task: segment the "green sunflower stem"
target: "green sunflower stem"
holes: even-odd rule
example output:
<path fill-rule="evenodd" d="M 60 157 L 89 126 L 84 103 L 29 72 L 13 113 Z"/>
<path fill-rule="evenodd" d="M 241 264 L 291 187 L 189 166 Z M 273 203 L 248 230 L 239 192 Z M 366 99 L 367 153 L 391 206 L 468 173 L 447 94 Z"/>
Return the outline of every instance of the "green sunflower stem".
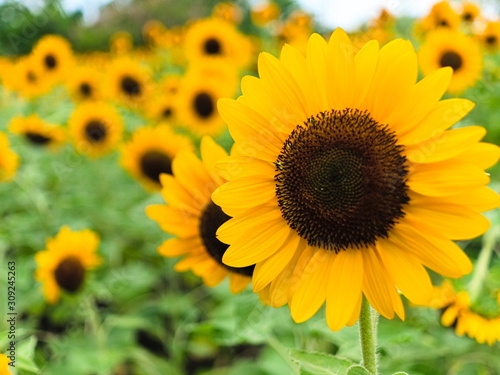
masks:
<path fill-rule="evenodd" d="M 378 314 L 371 307 L 367 299 L 363 296 L 360 316 L 359 321 L 359 330 L 362 358 L 362 365 L 373 375 L 378 375 L 377 358 L 377 332 Z"/>
<path fill-rule="evenodd" d="M 480 295 L 484 281 L 488 273 L 488 269 L 489 265 L 493 252 L 494 247 L 497 241 L 500 236 L 500 230 L 497 228 L 493 228 L 484 234 L 483 241 L 483 245 L 477 261 L 475 267 L 471 280 L 469 284 L 469 291 L 471 303 L 474 303 Z"/>

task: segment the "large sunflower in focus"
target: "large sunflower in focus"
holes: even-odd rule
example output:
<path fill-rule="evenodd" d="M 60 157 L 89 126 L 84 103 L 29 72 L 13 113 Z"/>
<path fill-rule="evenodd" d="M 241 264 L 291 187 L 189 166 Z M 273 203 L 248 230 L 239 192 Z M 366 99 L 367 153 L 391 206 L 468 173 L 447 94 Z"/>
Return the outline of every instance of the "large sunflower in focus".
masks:
<path fill-rule="evenodd" d="M 480 77 L 482 66 L 482 56 L 479 48 L 479 44 L 473 39 L 457 31 L 445 30 L 437 30 L 428 34 L 419 51 L 419 61 L 424 75 L 429 74 L 439 68 L 448 66 L 453 69 L 453 75 L 448 89 L 450 93 L 456 94 L 475 84 Z"/>
<path fill-rule="evenodd" d="M 163 173 L 172 174 L 172 162 L 177 153 L 184 150 L 192 151 L 193 147 L 191 141 L 186 137 L 182 135 L 174 133 L 167 125 L 160 125 L 156 127 L 145 127 L 137 129 L 132 135 L 131 140 L 122 147 L 120 163 L 133 177 L 137 179 L 148 189 L 153 191 L 161 189 L 160 180 L 160 175 Z"/>
<path fill-rule="evenodd" d="M 158 248 L 160 254 L 167 257 L 186 256 L 176 266 L 176 271 L 184 271 L 191 270 L 202 279 L 205 284 L 211 287 L 220 283 L 226 276 L 230 276 L 230 288 L 233 293 L 238 293 L 249 283 L 253 270 L 253 266 L 238 268 L 229 267 L 222 263 L 222 257 L 228 246 L 217 239 L 215 234 L 220 225 L 230 219 L 211 199 L 211 193 L 225 181 L 216 173 L 215 162 L 228 154 L 210 138 L 203 137 L 201 144 L 202 161 L 198 159 L 193 152 L 181 152 L 177 155 L 172 164 L 173 176 L 168 174 L 162 174 L 160 178 L 162 186 L 162 195 L 169 205 L 154 205 L 147 207 L 146 212 L 149 217 L 159 223 L 163 230 L 178 237 L 167 240 Z"/>
<path fill-rule="evenodd" d="M 117 110 L 110 104 L 103 102 L 84 102 L 76 107 L 71 116 L 68 122 L 70 132 L 73 141 L 78 151 L 93 157 L 101 156 L 113 150 L 122 137 L 123 129 L 123 121 Z"/>
<path fill-rule="evenodd" d="M 447 277 L 459 277 L 470 272 L 473 266 L 465 253 L 452 241 L 472 238 L 486 232 L 490 222 L 479 213 L 499 206 L 498 194 L 485 186 L 490 180 L 484 169 L 496 162 L 500 152 L 497 146 L 478 142 L 486 132 L 479 126 L 447 130 L 472 109 L 473 103 L 464 99 L 440 100 L 451 79 L 452 69 L 439 69 L 417 83 L 417 57 L 410 42 L 398 39 L 379 49 L 377 41 L 370 41 L 356 53 L 345 31 L 337 28 L 328 42 L 315 33 L 310 37 L 305 57 L 291 46 L 283 46 L 280 60 L 264 52 L 258 60 L 259 78 L 247 76 L 242 81 L 242 96 L 236 100 L 226 99 L 219 101 L 219 109 L 235 141 L 234 154 L 219 163 L 221 172 L 229 181 L 214 192 L 211 199 L 231 217 L 218 231 L 219 240 L 230 245 L 222 261 L 233 268 L 256 264 L 253 276 L 253 288 L 256 292 L 268 290 L 271 305 L 277 306 L 289 302 L 292 316 L 297 323 L 307 320 L 326 302 L 327 324 L 334 331 L 357 322 L 363 295 L 384 318 L 405 317 L 399 291 L 414 303 L 431 299 L 432 286 L 426 267 Z"/>
<path fill-rule="evenodd" d="M 62 227 L 58 234 L 53 238 L 48 239 L 46 245 L 46 249 L 38 252 L 35 257 L 38 266 L 35 274 L 35 278 L 42 283 L 44 296 L 47 301 L 52 304 L 57 303 L 60 297 L 62 291 L 72 294 L 76 293 L 81 290 L 86 279 L 88 270 L 93 269 L 101 263 L 101 259 L 97 254 L 97 249 L 99 244 L 99 240 L 96 234 L 88 229 L 80 231 L 73 231 L 67 227 Z"/>

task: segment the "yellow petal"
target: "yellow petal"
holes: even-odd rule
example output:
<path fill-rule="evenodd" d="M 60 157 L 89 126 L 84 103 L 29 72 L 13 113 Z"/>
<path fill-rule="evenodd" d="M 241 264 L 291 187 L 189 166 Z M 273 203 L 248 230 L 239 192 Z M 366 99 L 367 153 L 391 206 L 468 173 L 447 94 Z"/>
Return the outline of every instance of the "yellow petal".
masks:
<path fill-rule="evenodd" d="M 190 238 L 174 238 L 164 241 L 158 248 L 158 253 L 166 257 L 175 257 L 194 252 L 202 248 L 202 244 L 198 235 Z"/>
<path fill-rule="evenodd" d="M 227 152 L 220 146 L 209 136 L 204 136 L 201 141 L 200 146 L 200 151 L 204 167 L 210 172 L 212 179 L 219 175 L 216 169 L 216 165 L 217 161 L 227 156 Z"/>
<path fill-rule="evenodd" d="M 165 205 L 151 205 L 145 208 L 147 216 L 153 220 L 157 221 L 161 228 L 165 231 L 179 237 L 187 237 L 196 236 L 198 233 L 198 218 L 191 215 L 186 215 L 182 212 Z"/>
<path fill-rule="evenodd" d="M 375 71 L 378 62 L 379 46 L 378 41 L 372 40 L 365 44 L 356 55 L 354 60 L 355 67 L 354 88 L 355 96 L 353 99 L 353 108 L 367 109 L 360 106 L 364 101 L 370 89 Z"/>
<path fill-rule="evenodd" d="M 425 163 L 436 162 L 451 158 L 463 152 L 463 150 L 480 141 L 487 132 L 483 127 L 475 126 L 467 127 L 449 130 L 439 135 L 424 142 L 410 146 L 406 151 L 406 156 L 410 161 L 418 163 Z"/>
<path fill-rule="evenodd" d="M 344 327 L 350 320 L 360 299 L 362 287 L 363 273 L 363 260 L 361 250 L 357 249 L 348 249 L 338 253 L 334 258 L 329 275 L 327 293 L 327 304 L 326 311 L 327 323 L 330 329 L 337 331 Z"/>
<path fill-rule="evenodd" d="M 478 143 L 469 147 L 454 159 L 458 162 L 469 162 L 473 164 L 479 168 L 484 170 L 491 167 L 496 164 L 500 156 L 500 147 L 494 144 L 488 143 Z"/>
<path fill-rule="evenodd" d="M 397 287 L 411 302 L 421 305 L 425 305 L 431 298 L 433 289 L 432 283 L 428 274 L 417 257 L 400 247 L 389 239 L 379 239 L 376 245 L 384 265 L 389 272 Z"/>
<path fill-rule="evenodd" d="M 200 200 L 204 197 L 208 198 L 213 189 L 206 189 L 207 185 L 213 185 L 213 181 L 207 172 L 202 163 L 192 152 L 183 151 L 178 153 L 172 163 L 172 170 L 178 183 L 187 191 L 191 193 L 195 197 Z"/>
<path fill-rule="evenodd" d="M 206 197 L 196 197 L 194 196 L 180 185 L 173 176 L 166 174 L 162 174 L 160 177 L 162 188 L 161 193 L 166 202 L 172 207 L 195 216 L 199 215 L 201 209 L 206 205 L 207 201 Z"/>
<path fill-rule="evenodd" d="M 324 302 L 326 297 L 328 285 L 328 280 L 332 262 L 335 257 L 334 252 L 323 250 L 319 250 L 313 256 L 305 268 L 301 276 L 298 287 L 292 297 L 290 304 L 290 309 L 293 320 L 298 323 L 305 321 L 312 317 L 318 310 Z"/>
<path fill-rule="evenodd" d="M 246 156 L 231 156 L 219 160 L 216 165 L 219 174 L 227 180 L 232 180 L 236 178 L 240 178 L 252 176 L 272 176 L 276 175 L 275 166 L 273 163 Z"/>
<path fill-rule="evenodd" d="M 449 203 L 466 205 L 469 208 L 474 210 L 478 212 L 483 212 L 491 210 L 500 207 L 500 195 L 489 187 L 484 186 L 474 190 L 465 192 L 466 193 L 457 194 L 440 198 L 440 200 L 444 200 Z M 432 199 L 427 197 L 426 199 Z"/>
<path fill-rule="evenodd" d="M 231 293 L 235 294 L 239 293 L 245 289 L 251 280 L 251 278 L 245 275 L 241 275 L 233 272 L 230 272 L 230 289 Z"/>
<path fill-rule="evenodd" d="M 326 61 L 327 53 L 327 43 L 319 34 L 312 34 L 308 41 L 306 55 L 306 63 L 309 80 L 309 90 L 305 93 L 316 99 L 310 104 L 314 107 L 310 108 L 314 114 L 330 109 L 328 106 L 328 102 L 327 89 L 329 89 L 325 83 L 325 79 L 328 69 Z"/>
<path fill-rule="evenodd" d="M 472 268 L 472 264 L 470 260 L 460 247 L 450 240 L 434 236 L 426 232 L 423 232 L 405 222 L 399 222 L 389 234 L 392 242 L 416 255 L 425 266 L 446 277 L 455 278 L 460 277 L 471 272 Z"/>

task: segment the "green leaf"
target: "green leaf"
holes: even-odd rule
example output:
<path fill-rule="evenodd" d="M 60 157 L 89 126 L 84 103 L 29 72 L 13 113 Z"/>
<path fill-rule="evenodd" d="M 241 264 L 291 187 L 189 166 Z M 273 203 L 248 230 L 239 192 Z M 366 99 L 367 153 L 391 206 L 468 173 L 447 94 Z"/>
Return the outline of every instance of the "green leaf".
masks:
<path fill-rule="evenodd" d="M 356 365 L 349 367 L 346 373 L 346 375 L 371 375 L 371 373 L 362 366 L 360 365 Z"/>
<path fill-rule="evenodd" d="M 291 349 L 290 352 L 291 359 L 295 362 L 299 364 L 300 370 L 302 375 L 308 375 L 312 374 L 317 375 L 344 375 L 349 367 L 353 365 L 353 363 L 347 359 L 334 356 L 326 353 L 298 350 Z"/>
<path fill-rule="evenodd" d="M 401 371 L 397 372 L 392 375 L 410 375 L 408 373 Z"/>

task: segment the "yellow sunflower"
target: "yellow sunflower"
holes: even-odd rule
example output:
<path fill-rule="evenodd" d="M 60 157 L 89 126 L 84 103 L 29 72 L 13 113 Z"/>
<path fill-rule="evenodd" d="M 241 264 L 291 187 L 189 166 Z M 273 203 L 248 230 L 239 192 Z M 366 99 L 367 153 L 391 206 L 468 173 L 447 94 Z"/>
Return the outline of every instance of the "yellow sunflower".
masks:
<path fill-rule="evenodd" d="M 161 122 L 167 122 L 171 124 L 176 121 L 175 99 L 175 95 L 169 94 L 159 94 L 152 97 L 151 100 L 146 103 L 145 113 L 147 117 L 154 121 Z"/>
<path fill-rule="evenodd" d="M 460 16 L 452 7 L 449 1 L 445 0 L 437 3 L 433 5 L 428 15 L 418 22 L 416 24 L 417 31 L 420 33 L 424 32 L 423 33 L 440 28 L 446 28 L 454 30 L 458 29 L 460 22 Z"/>
<path fill-rule="evenodd" d="M 398 290 L 413 302 L 431 299 L 432 285 L 425 267 L 448 277 L 459 277 L 472 271 L 472 264 L 461 248 L 452 241 L 472 238 L 485 232 L 491 224 L 480 212 L 497 207 L 500 200 L 494 191 L 486 187 L 490 177 L 483 170 L 496 162 L 500 153 L 498 146 L 479 142 L 486 130 L 477 126 L 453 130 L 447 130 L 471 110 L 474 103 L 464 99 L 440 100 L 451 79 L 452 69 L 439 69 L 417 83 L 417 56 L 410 42 L 398 39 L 380 49 L 376 41 L 367 42 L 357 53 L 345 31 L 337 29 L 327 42 L 316 33 L 310 37 L 305 56 L 289 45 L 283 47 L 280 60 L 267 53 L 261 53 L 258 63 L 259 78 L 248 76 L 242 80 L 242 95 L 236 100 L 222 98 L 217 106 L 235 142 L 235 153 L 217 164 L 228 182 L 214 192 L 211 199 L 232 218 L 220 227 L 217 233 L 221 241 L 230 245 L 222 261 L 232 267 L 254 266 L 253 289 L 257 292 L 268 288 L 271 304 L 275 306 L 289 302 L 292 317 L 297 322 L 308 320 L 326 300 L 327 324 L 334 331 L 356 323 L 363 295 L 384 318 L 404 317 L 404 310 Z"/>
<path fill-rule="evenodd" d="M 192 82 L 196 81 L 200 82 L 206 80 L 217 81 L 217 86 L 225 90 L 224 96 L 232 97 L 237 93 L 239 86 L 239 81 L 240 77 L 239 70 L 235 65 L 224 59 L 215 58 L 211 59 L 202 59 L 195 61 L 189 63 L 185 73 L 185 79 Z"/>
<path fill-rule="evenodd" d="M 35 277 L 37 281 L 41 282 L 45 299 L 51 304 L 58 303 L 62 291 L 72 294 L 76 293 L 82 289 L 88 271 L 94 268 L 100 264 L 101 260 L 97 253 L 99 240 L 96 234 L 88 229 L 80 231 L 73 231 L 64 225 L 55 237 L 47 240 L 46 245 L 46 249 L 38 252 L 35 256 L 37 264 L 37 269 L 35 273 Z"/>
<path fill-rule="evenodd" d="M 140 128 L 133 133 L 130 141 L 124 145 L 121 151 L 121 156 L 120 163 L 132 176 L 138 180 L 149 190 L 158 190 L 161 188 L 160 181 L 160 174 L 165 173 L 172 174 L 172 161 L 178 152 L 185 150 L 190 151 L 193 149 L 191 141 L 186 137 L 175 133 L 166 125 L 161 125 L 156 127 L 146 127 Z"/>
<path fill-rule="evenodd" d="M 8 126 L 9 131 L 15 134 L 23 135 L 26 139 L 26 140 L 35 145 L 42 146 L 47 146 L 54 148 L 62 144 L 65 139 L 65 132 L 62 127 L 48 123 L 35 114 L 25 117 L 20 116 L 12 118 Z"/>
<path fill-rule="evenodd" d="M 164 76 L 163 76 L 158 83 L 157 88 L 157 90 L 161 95 L 162 93 L 167 94 L 176 94 L 182 80 L 182 76 L 177 74 L 168 74 Z"/>
<path fill-rule="evenodd" d="M 19 59 L 13 66 L 12 75 L 4 75 L 4 84 L 10 89 L 19 92 L 25 99 L 31 99 L 45 94 L 51 90 L 54 83 L 43 74 L 39 66 L 37 66 L 31 56 L 26 56 Z"/>
<path fill-rule="evenodd" d="M 9 145 L 9 141 L 7 137 L 4 133 L 0 132 L 0 181 L 9 181 L 13 177 L 17 170 L 19 163 L 19 158 L 17 154 L 10 149 Z"/>
<path fill-rule="evenodd" d="M 32 51 L 32 57 L 36 64 L 40 67 L 43 74 L 57 82 L 62 82 L 74 64 L 74 58 L 71 45 L 65 38 L 57 35 L 45 35 L 37 42 Z"/>
<path fill-rule="evenodd" d="M 9 368 L 10 359 L 5 354 L 1 353 L 0 354 L 0 375 L 11 375 Z"/>
<path fill-rule="evenodd" d="M 281 10 L 278 4 L 273 1 L 267 1 L 256 5 L 252 7 L 250 14 L 250 18 L 253 24 L 262 27 L 266 26 L 270 22 L 278 19 L 280 15 Z"/>
<path fill-rule="evenodd" d="M 461 11 L 460 15 L 462 20 L 463 21 L 467 23 L 471 23 L 478 19 L 481 13 L 481 10 L 479 6 L 475 3 L 467 1 L 466 1 L 461 4 Z"/>
<path fill-rule="evenodd" d="M 125 55 L 129 53 L 133 50 L 133 37 L 129 32 L 125 31 L 116 31 L 110 38 L 109 45 L 110 43 L 110 51 L 115 54 L 120 55 Z"/>
<path fill-rule="evenodd" d="M 194 22 L 185 33 L 184 44 L 185 51 L 188 61 L 196 61 L 202 58 L 220 58 L 227 59 L 239 67 L 244 67 L 248 65 L 252 57 L 252 45 L 247 37 L 239 32 L 237 28 L 229 22 L 215 18 L 209 18 Z"/>
<path fill-rule="evenodd" d="M 109 98 L 116 100 L 128 106 L 136 106 L 141 104 L 150 97 L 152 87 L 150 74 L 148 70 L 137 61 L 126 57 L 113 61 L 107 68 L 106 77 L 107 79 L 106 86 Z"/>
<path fill-rule="evenodd" d="M 427 75 L 442 67 L 450 66 L 453 70 L 453 76 L 448 91 L 453 94 L 457 94 L 472 86 L 479 80 L 482 70 L 482 57 L 478 43 L 471 38 L 459 32 L 448 30 L 436 30 L 429 33 L 419 51 L 419 61 L 423 74 Z"/>
<path fill-rule="evenodd" d="M 102 73 L 96 69 L 86 66 L 79 66 L 74 69 L 66 81 L 66 86 L 72 98 L 77 101 L 92 100 L 101 100 L 103 95 L 101 86 L 103 78 Z"/>
<path fill-rule="evenodd" d="M 224 1 L 216 4 L 212 11 L 212 16 L 234 24 L 240 24 L 243 18 L 242 10 L 237 4 L 233 2 Z"/>
<path fill-rule="evenodd" d="M 500 44 L 500 21 L 491 21 L 487 23 L 485 28 L 483 32 L 479 37 L 479 38 L 483 45 L 488 50 L 492 52 L 498 51 Z"/>
<path fill-rule="evenodd" d="M 227 155 L 224 150 L 208 137 L 203 137 L 201 144 L 201 152 L 202 160 L 198 159 L 192 151 L 179 152 L 172 163 L 173 175 L 163 173 L 160 177 L 162 188 L 161 192 L 168 205 L 153 205 L 146 208 L 147 215 L 153 220 L 157 221 L 163 230 L 177 237 L 165 241 L 158 249 L 160 254 L 167 257 L 185 256 L 174 268 L 178 271 L 192 270 L 207 286 L 212 287 L 220 283 L 228 275 L 230 279 L 230 288 L 233 293 L 237 293 L 243 290 L 248 284 L 253 271 L 253 266 L 238 268 L 229 267 L 222 263 L 222 257 L 228 246 L 217 239 L 215 234 L 220 225 L 230 219 L 211 199 L 211 193 L 225 181 L 215 171 L 215 161 Z"/>
<path fill-rule="evenodd" d="M 187 77 L 181 84 L 177 95 L 175 108 L 178 120 L 184 126 L 188 128 L 194 133 L 201 136 L 206 135 L 214 136 L 219 134 L 225 129 L 225 125 L 217 110 L 217 101 L 221 98 L 227 96 L 233 92 L 216 80 L 212 79 L 199 80 L 194 77 Z"/>
<path fill-rule="evenodd" d="M 77 150 L 82 153 L 93 157 L 97 157 L 106 154 L 113 150 L 122 137 L 123 129 L 123 120 L 115 108 L 110 104 L 103 102 L 83 102 L 77 106 L 72 113 L 68 122 L 70 134 Z"/>

